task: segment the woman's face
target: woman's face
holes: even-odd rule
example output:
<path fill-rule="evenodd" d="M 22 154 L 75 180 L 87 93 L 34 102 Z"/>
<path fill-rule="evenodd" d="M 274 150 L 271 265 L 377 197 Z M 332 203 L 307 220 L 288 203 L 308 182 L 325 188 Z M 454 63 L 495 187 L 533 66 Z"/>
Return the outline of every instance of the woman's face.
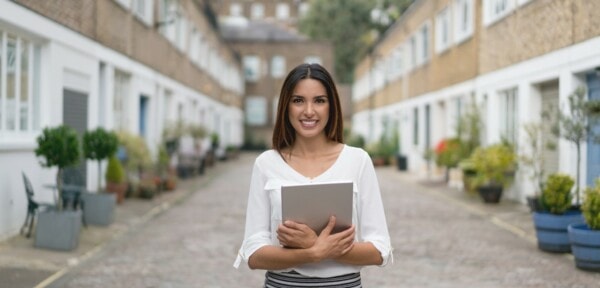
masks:
<path fill-rule="evenodd" d="M 329 100 L 324 86 L 319 81 L 312 79 L 303 79 L 298 82 L 294 90 L 288 107 L 289 111 L 289 120 L 295 130 L 297 138 L 309 138 L 321 135 L 324 135 L 324 128 L 326 127 L 329 117 Z"/>

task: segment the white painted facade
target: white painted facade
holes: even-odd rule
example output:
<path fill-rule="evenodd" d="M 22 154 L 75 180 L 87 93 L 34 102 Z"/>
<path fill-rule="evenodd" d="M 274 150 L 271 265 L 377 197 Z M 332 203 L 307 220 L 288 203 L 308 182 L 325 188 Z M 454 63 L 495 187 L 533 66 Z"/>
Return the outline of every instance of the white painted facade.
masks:
<path fill-rule="evenodd" d="M 516 138 L 518 153 L 525 153 L 522 147 L 526 146 L 526 135 L 522 125 L 529 122 L 541 122 L 541 98 L 539 84 L 558 79 L 560 106 L 565 109 L 568 97 L 579 86 L 586 86 L 585 75 L 589 73 L 598 73 L 596 69 L 600 66 L 600 36 L 586 41 L 501 69 L 455 85 L 374 110 L 355 113 L 353 117 L 353 132 L 368 139 L 370 130 L 375 136 L 374 141 L 382 132 L 381 119 L 388 117 L 399 120 L 401 144 L 400 152 L 408 156 L 409 171 L 422 173 L 427 165 L 424 155 L 427 150 L 433 148 L 442 139 L 454 136 L 455 120 L 460 113 L 456 111 L 459 106 L 456 101 L 460 99 L 463 108 L 473 94 L 477 102 L 481 106 L 483 118 L 482 144 L 487 145 L 499 142 L 501 138 L 501 104 L 500 93 L 510 89 L 516 89 L 517 99 L 515 115 L 518 128 Z M 576 150 L 574 145 L 564 139 L 560 139 L 557 147 L 559 155 L 560 171 L 576 176 Z M 525 171 L 520 171 L 512 188 L 505 192 L 506 197 L 523 202 L 528 195 L 534 191 L 533 184 L 525 175 Z M 430 147 L 425 146 L 425 105 L 430 105 L 431 112 Z M 586 144 L 582 145 L 580 184 L 585 187 L 587 161 Z M 353 93 L 369 91 L 365 77 L 369 77 L 367 72 L 362 79 L 357 79 Z M 418 133 L 414 131 L 415 108 L 418 112 Z M 414 137 L 418 138 L 416 146 Z M 371 122 L 374 127 L 369 127 Z"/>
<path fill-rule="evenodd" d="M 42 168 L 34 153 L 36 138 L 44 127 L 61 125 L 63 121 L 63 88 L 88 94 L 88 128 L 92 129 L 99 126 L 114 129 L 113 104 L 114 75 L 117 70 L 131 75 L 126 100 L 127 130 L 135 134 L 139 131 L 139 96 L 143 95 L 148 98 L 147 129 L 145 139 L 154 156 L 165 124 L 180 119 L 193 123 L 203 123 L 208 130 L 219 134 L 223 146 L 232 145 L 241 146 L 243 139 L 243 111 L 238 108 L 227 106 L 152 69 L 21 6 L 10 1 L 0 1 L 0 31 L 5 31 L 34 43 L 40 48 L 39 65 L 39 115 L 31 116 L 38 122 L 26 131 L 8 132 L 0 128 L 0 240 L 17 234 L 26 216 L 27 202 L 21 172 L 25 172 L 32 182 L 37 201 L 52 202 L 54 192 L 42 186 L 55 182 L 56 169 Z M 97 185 L 97 163 L 88 161 L 87 170 L 87 188 L 93 191 Z M 240 84 L 235 91 L 243 91 L 243 81 L 233 81 Z M 184 107 L 185 113 L 179 118 L 178 107 Z"/>

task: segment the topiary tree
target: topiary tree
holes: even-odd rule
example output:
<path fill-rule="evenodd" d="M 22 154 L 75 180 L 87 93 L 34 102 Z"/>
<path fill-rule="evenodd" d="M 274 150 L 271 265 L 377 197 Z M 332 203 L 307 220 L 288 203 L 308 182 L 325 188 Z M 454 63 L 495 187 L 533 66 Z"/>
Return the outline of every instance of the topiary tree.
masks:
<path fill-rule="evenodd" d="M 549 176 L 541 196 L 541 202 L 544 209 L 554 214 L 562 214 L 570 208 L 572 204 L 571 190 L 574 184 L 574 180 L 570 175 L 558 173 L 554 173 Z"/>
<path fill-rule="evenodd" d="M 42 133 L 37 139 L 38 146 L 35 150 L 35 155 L 44 158 L 40 162 L 43 167 L 50 167 L 57 166 L 56 184 L 58 196 L 58 201 L 57 206 L 58 210 L 62 210 L 63 206 L 62 193 L 62 176 L 64 168 L 78 164 L 80 157 L 80 150 L 77 132 L 73 128 L 63 125 L 53 128 L 44 128 Z"/>
<path fill-rule="evenodd" d="M 101 191 L 101 164 L 102 160 L 106 159 L 115 154 L 118 147 L 118 140 L 115 134 L 112 132 L 106 131 L 103 127 L 99 127 L 92 131 L 86 131 L 83 136 L 83 149 L 85 158 L 98 161 L 98 192 Z"/>

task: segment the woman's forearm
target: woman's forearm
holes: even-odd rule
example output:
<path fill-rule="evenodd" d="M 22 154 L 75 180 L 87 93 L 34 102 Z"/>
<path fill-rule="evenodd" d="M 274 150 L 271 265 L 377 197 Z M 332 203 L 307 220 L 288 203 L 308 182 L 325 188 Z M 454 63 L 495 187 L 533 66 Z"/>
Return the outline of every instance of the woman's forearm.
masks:
<path fill-rule="evenodd" d="M 321 261 L 315 253 L 310 249 L 292 249 L 275 246 L 263 246 L 251 255 L 248 260 L 248 264 L 251 269 L 278 270 L 291 268 L 303 264 Z"/>
<path fill-rule="evenodd" d="M 351 250 L 347 253 L 335 259 L 338 262 L 346 264 L 363 266 L 370 265 L 380 265 L 384 262 L 379 251 L 375 247 L 372 243 L 368 242 L 363 242 L 361 243 L 355 243 Z"/>

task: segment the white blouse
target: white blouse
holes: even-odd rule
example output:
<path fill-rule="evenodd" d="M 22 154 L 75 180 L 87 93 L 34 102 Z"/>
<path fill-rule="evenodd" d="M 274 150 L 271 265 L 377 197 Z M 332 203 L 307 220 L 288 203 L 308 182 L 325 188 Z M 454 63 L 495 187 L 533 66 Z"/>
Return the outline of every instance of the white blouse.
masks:
<path fill-rule="evenodd" d="M 385 266 L 392 257 L 392 250 L 377 178 L 371 159 L 365 151 L 345 144 L 337 159 L 331 167 L 320 175 L 312 179 L 304 176 L 289 166 L 275 150 L 269 150 L 258 156 L 255 162 L 251 178 L 246 218 L 246 223 L 244 240 L 233 267 L 238 268 L 242 259 L 247 262 L 250 256 L 260 248 L 266 245 L 280 245 L 276 233 L 278 225 L 282 222 L 281 218 L 281 185 L 288 185 L 341 181 L 350 181 L 354 182 L 353 223 L 356 228 L 356 242 L 371 242 L 381 254 L 383 261 L 381 266 Z M 303 275 L 314 277 L 329 277 L 359 272 L 362 267 L 337 262 L 332 260 L 325 260 L 321 262 L 306 264 L 282 271 L 294 270 Z"/>

